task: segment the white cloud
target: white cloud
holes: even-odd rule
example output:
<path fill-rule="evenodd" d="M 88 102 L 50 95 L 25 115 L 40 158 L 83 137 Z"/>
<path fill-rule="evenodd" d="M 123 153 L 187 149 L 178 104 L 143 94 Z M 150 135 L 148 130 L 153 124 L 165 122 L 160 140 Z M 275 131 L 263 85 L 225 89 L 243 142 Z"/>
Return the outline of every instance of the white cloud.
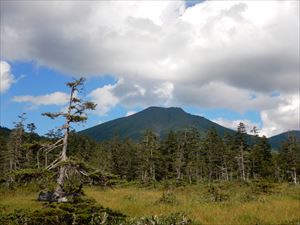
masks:
<path fill-rule="evenodd" d="M 299 59 L 299 40 L 298 26 L 299 11 L 294 9 L 299 7 L 299 2 L 291 2 L 269 1 L 265 2 L 245 1 L 206 1 L 185 10 L 185 1 L 128 1 L 124 2 L 116 1 L 84 2 L 53 2 L 41 3 L 34 1 L 24 3 L 6 2 L 2 3 L 3 9 L 2 53 L 6 58 L 22 60 L 35 60 L 39 63 L 66 72 L 76 74 L 114 74 L 119 80 L 122 76 L 125 80 L 134 78 L 172 82 L 176 86 L 187 84 L 201 84 L 210 82 L 221 81 L 235 87 L 264 92 L 275 90 L 294 91 L 299 87 L 293 80 L 299 71 L 298 65 Z M 259 81 L 252 76 L 260 76 Z M 119 15 L 114 17 L 110 15 Z"/>
<path fill-rule="evenodd" d="M 282 96 L 282 101 L 277 107 L 266 110 L 262 110 L 261 113 L 261 117 L 263 124 L 262 132 L 267 136 L 270 136 L 275 135 L 288 130 L 300 130 L 300 109 L 299 111 L 300 103 L 300 99 L 299 95 L 291 95 L 283 97 Z"/>
<path fill-rule="evenodd" d="M 0 93 L 4 93 L 5 92 L 10 88 L 12 84 L 16 82 L 16 81 L 13 74 L 11 74 L 11 69 L 10 65 L 6 62 L 4 61 L 0 61 Z"/>
<path fill-rule="evenodd" d="M 119 103 L 119 99 L 113 93 L 114 88 L 115 90 L 116 85 L 110 85 L 110 84 L 94 90 L 89 94 L 89 97 L 91 97 L 92 101 L 96 103 L 97 105 L 95 112 L 96 113 L 100 115 L 105 115 L 108 111 Z"/>
<path fill-rule="evenodd" d="M 129 111 L 126 113 L 126 117 L 132 115 L 136 113 L 136 111 Z"/>
<path fill-rule="evenodd" d="M 259 129 L 259 134 L 264 136 L 270 137 L 289 130 L 300 130 L 300 110 L 299 108 L 300 104 L 300 100 L 299 95 L 290 95 L 286 96 L 277 96 L 278 100 L 275 102 L 279 103 L 273 107 L 261 111 L 260 113 L 262 125 L 255 123 L 250 120 L 228 120 L 223 118 L 219 118 L 212 120 L 215 122 L 223 126 L 236 130 L 239 123 L 242 122 L 245 124 L 248 132 L 255 126 Z"/>
<path fill-rule="evenodd" d="M 1 55 L 10 60 L 34 60 L 38 63 L 67 73 L 90 76 L 111 74 L 118 80 L 117 84 L 104 86 L 93 91 L 90 95 L 98 104 L 97 113 L 103 115 L 120 103 L 129 109 L 141 106 L 158 105 L 195 106 L 209 108 L 224 108 L 240 112 L 255 110 L 261 112 L 265 133 L 274 133 L 284 129 L 292 129 L 293 125 L 298 123 L 297 117 L 282 113 L 278 115 L 274 112 L 281 111 L 283 106 L 289 103 L 289 96 L 299 95 L 299 1 L 244 1 L 207 1 L 185 9 L 185 1 L 97 1 L 87 2 L 81 1 L 49 2 L 26 1 L 26 3 L 10 1 L 1 2 L 2 12 Z M 274 91 L 279 92 L 282 97 L 270 97 Z M 252 98 L 253 92 L 257 97 Z M 284 123 L 280 120 L 291 121 Z M 274 118 L 280 115 L 281 119 Z"/>
<path fill-rule="evenodd" d="M 168 105 L 172 99 L 173 97 L 174 86 L 173 83 L 169 82 L 164 82 L 153 90 L 153 92 L 158 98 L 164 100 L 163 105 Z"/>
<path fill-rule="evenodd" d="M 261 135 L 260 129 L 260 125 L 258 123 L 254 123 L 251 121 L 246 119 L 240 120 L 227 120 L 223 118 L 219 117 L 219 118 L 212 120 L 214 122 L 225 127 L 235 130 L 237 130 L 239 123 L 243 123 L 245 126 L 248 134 L 249 133 L 250 135 L 252 128 L 253 130 L 253 127 L 259 128 L 258 129 Z"/>
<path fill-rule="evenodd" d="M 49 105 L 63 105 L 67 103 L 69 98 L 69 97 L 66 93 L 60 92 L 55 92 L 53 93 L 44 95 L 36 96 L 27 95 L 23 96 L 17 96 L 13 97 L 13 101 L 21 103 L 25 102 L 30 103 L 34 106 Z"/>

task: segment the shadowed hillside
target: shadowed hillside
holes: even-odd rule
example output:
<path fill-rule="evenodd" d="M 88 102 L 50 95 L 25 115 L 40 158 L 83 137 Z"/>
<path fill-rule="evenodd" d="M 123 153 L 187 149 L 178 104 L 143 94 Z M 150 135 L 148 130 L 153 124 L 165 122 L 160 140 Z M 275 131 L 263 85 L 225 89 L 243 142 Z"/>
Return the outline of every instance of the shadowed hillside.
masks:
<path fill-rule="evenodd" d="M 272 148 L 278 150 L 283 142 L 287 140 L 289 136 L 293 136 L 294 137 L 300 142 L 300 131 L 298 130 L 292 130 L 294 131 L 289 131 L 273 136 L 268 139 L 270 144 L 271 144 Z"/>
<path fill-rule="evenodd" d="M 130 116 L 121 118 L 104 123 L 82 131 L 80 133 L 91 137 L 99 141 L 107 140 L 111 139 L 115 136 L 119 136 L 121 138 L 125 138 L 127 137 L 137 141 L 143 134 L 146 129 L 150 129 L 154 132 L 161 137 L 163 137 L 171 130 L 181 130 L 185 128 L 189 128 L 193 127 L 198 129 L 201 132 L 207 132 L 213 126 L 222 137 L 225 132 L 231 133 L 235 132 L 233 130 L 223 127 L 215 123 L 200 116 L 192 115 L 184 111 L 180 108 L 170 107 L 171 108 L 154 107 L 150 107 L 137 113 Z"/>

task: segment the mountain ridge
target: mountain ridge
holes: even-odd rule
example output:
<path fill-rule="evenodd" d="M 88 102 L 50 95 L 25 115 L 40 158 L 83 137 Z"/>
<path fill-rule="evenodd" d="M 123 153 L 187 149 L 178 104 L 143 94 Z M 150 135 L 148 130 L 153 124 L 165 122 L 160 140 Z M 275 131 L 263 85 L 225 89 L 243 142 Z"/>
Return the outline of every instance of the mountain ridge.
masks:
<path fill-rule="evenodd" d="M 291 136 L 295 137 L 298 142 L 300 143 L 300 130 L 291 130 L 289 131 L 283 132 L 279 134 L 269 137 L 268 140 L 271 145 L 273 149 L 278 150 L 280 147 L 283 141 L 287 140 L 289 136 Z"/>
<path fill-rule="evenodd" d="M 150 129 L 154 132 L 159 136 L 162 137 L 168 133 L 171 130 L 177 131 L 186 128 L 195 127 L 201 132 L 206 132 L 210 127 L 215 127 L 218 133 L 222 135 L 226 132 L 233 133 L 234 131 L 228 128 L 222 127 L 222 126 L 207 119 L 201 116 L 193 115 L 184 111 L 182 108 L 176 107 L 162 108 L 164 107 L 151 106 L 141 111 L 129 116 L 116 119 L 106 122 L 84 130 L 78 133 L 84 134 L 93 138 L 99 141 L 108 140 L 115 136 L 119 136 L 121 138 L 125 138 L 127 137 L 137 141 L 143 134 L 145 130 Z"/>
<path fill-rule="evenodd" d="M 235 134 L 234 130 L 222 126 L 201 116 L 195 115 L 185 112 L 182 108 L 176 107 L 170 107 L 166 108 L 162 107 L 152 106 L 132 115 L 115 119 L 81 131 L 78 133 L 86 135 L 98 141 L 102 141 L 109 140 L 116 136 L 120 137 L 121 139 L 130 138 L 137 141 L 141 138 L 145 130 L 150 129 L 160 137 L 164 137 L 170 130 L 178 131 L 187 128 L 196 127 L 202 134 L 212 127 L 216 128 L 217 132 L 222 136 L 226 133 Z M 274 150 L 278 150 L 283 140 L 287 140 L 286 132 L 282 133 L 268 138 L 269 142 Z M 293 131 L 297 137 L 299 136 L 300 141 L 300 131 Z"/>

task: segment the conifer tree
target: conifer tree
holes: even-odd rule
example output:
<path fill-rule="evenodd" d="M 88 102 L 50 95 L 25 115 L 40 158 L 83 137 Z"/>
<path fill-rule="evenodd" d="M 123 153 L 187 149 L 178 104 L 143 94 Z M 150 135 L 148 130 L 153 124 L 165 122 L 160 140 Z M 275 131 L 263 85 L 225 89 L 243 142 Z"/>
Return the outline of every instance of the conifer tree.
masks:
<path fill-rule="evenodd" d="M 252 177 L 255 178 L 266 178 L 270 176 L 271 174 L 272 155 L 271 154 L 271 147 L 266 137 L 265 136 L 259 137 L 257 135 L 257 142 L 252 148 L 250 155 L 251 155 L 252 167 Z"/>
<path fill-rule="evenodd" d="M 176 180 L 178 181 L 182 179 L 183 179 L 184 173 L 184 169 L 186 161 L 185 158 L 187 142 L 187 129 L 183 130 L 185 131 L 179 132 L 178 133 L 178 142 L 176 150 L 174 154 L 174 165 L 176 172 Z"/>
<path fill-rule="evenodd" d="M 68 141 L 72 122 L 73 123 L 83 122 L 87 120 L 87 117 L 85 113 L 86 110 L 94 110 L 96 106 L 94 103 L 80 99 L 76 96 L 82 91 L 85 79 L 81 77 L 77 80 L 65 84 L 70 88 L 70 95 L 67 108 L 67 112 L 49 113 L 51 112 L 43 113 L 44 116 L 48 116 L 52 119 L 54 119 L 61 116 L 65 118 L 65 123 L 61 128 L 64 132 L 63 137 L 54 143 L 47 151 L 50 149 L 54 149 L 58 147 L 58 146 L 62 147 L 59 157 L 48 166 L 48 169 L 54 168 L 59 165 L 59 169 L 57 181 L 57 186 L 54 192 L 54 196 L 56 197 L 58 201 L 64 201 L 62 199 L 65 195 L 64 184 L 66 180 L 67 176 L 67 168 L 66 163 L 68 159 L 67 153 L 68 147 Z"/>
<path fill-rule="evenodd" d="M 25 130 L 24 129 L 24 122 L 26 119 L 25 117 L 26 113 L 22 113 L 22 114 L 18 116 L 19 120 L 18 122 L 14 122 L 15 125 L 13 130 L 12 130 L 10 134 L 7 148 L 8 152 L 7 156 L 9 161 L 9 169 L 12 170 L 20 169 L 22 165 L 24 159 L 23 156 L 23 146 Z"/>
<path fill-rule="evenodd" d="M 237 131 L 235 138 L 235 145 L 236 149 L 239 153 L 236 158 L 238 162 L 239 172 L 240 170 L 240 176 L 243 181 L 246 181 L 247 170 L 247 166 L 246 166 L 248 159 L 248 153 L 247 134 L 245 125 L 241 122 L 240 122 L 238 126 Z"/>
<path fill-rule="evenodd" d="M 236 178 L 238 174 L 237 175 L 238 168 L 238 164 L 236 159 L 238 155 L 238 153 L 236 150 L 235 144 L 234 141 L 234 136 L 228 133 L 225 133 L 223 140 L 224 147 L 223 158 L 223 162 L 226 173 L 226 180 L 230 180 L 231 181 L 235 178 Z"/>
<path fill-rule="evenodd" d="M 298 179 L 300 171 L 300 145 L 296 138 L 292 136 L 289 136 L 287 141 L 285 141 L 282 145 L 280 149 L 279 154 L 280 165 L 282 169 L 283 175 L 287 180 L 292 180 L 292 181 L 296 186 L 299 182 Z"/>
<path fill-rule="evenodd" d="M 183 143 L 184 163 L 184 168 L 185 174 L 187 177 L 189 183 L 191 183 L 194 181 L 198 181 L 199 179 L 200 170 L 199 166 L 201 165 L 200 142 L 200 135 L 197 129 L 193 128 L 189 128 L 191 129 L 185 129 L 184 134 L 183 132 Z M 182 142 L 180 141 L 179 141 L 179 146 Z"/>
<path fill-rule="evenodd" d="M 160 151 L 161 153 L 163 164 L 162 170 L 163 176 L 166 179 L 170 179 L 175 177 L 176 175 L 176 170 L 174 166 L 175 154 L 178 148 L 178 141 L 177 134 L 173 131 L 171 130 L 167 135 L 167 136 L 161 143 Z"/>
<path fill-rule="evenodd" d="M 223 152 L 224 152 L 223 148 L 223 144 L 221 139 L 214 128 L 213 128 L 208 131 L 206 138 L 204 142 L 204 148 L 206 153 L 206 157 L 208 169 L 208 178 L 210 182 L 214 179 L 218 179 L 223 176 L 222 173 L 224 173 L 223 170 Z"/>
<path fill-rule="evenodd" d="M 158 139 L 156 135 L 151 131 L 150 130 L 146 130 L 143 136 L 142 140 L 140 144 L 140 165 L 141 177 L 143 182 L 146 182 L 150 180 L 155 181 L 157 180 L 157 163 L 159 156 L 159 152 Z"/>

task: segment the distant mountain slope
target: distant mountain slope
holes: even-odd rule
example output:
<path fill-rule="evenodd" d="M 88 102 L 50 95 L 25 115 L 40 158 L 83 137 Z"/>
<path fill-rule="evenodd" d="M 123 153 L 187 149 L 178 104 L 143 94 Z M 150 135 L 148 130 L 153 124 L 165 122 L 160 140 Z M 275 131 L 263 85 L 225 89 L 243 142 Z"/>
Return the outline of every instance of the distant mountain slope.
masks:
<path fill-rule="evenodd" d="M 98 141 L 109 140 L 116 136 L 118 136 L 123 139 L 127 137 L 136 140 L 140 139 L 146 129 L 150 129 L 162 138 L 171 130 L 177 131 L 186 128 L 195 127 L 202 133 L 207 132 L 213 126 L 222 137 L 227 132 L 231 134 L 236 132 L 232 130 L 219 125 L 203 117 L 189 114 L 184 111 L 180 108 L 172 107 L 168 108 L 158 107 L 151 107 L 130 116 L 117 119 L 89 128 L 80 132 L 79 133 L 90 137 Z M 269 142 L 274 150 L 278 150 L 282 142 L 288 139 L 288 135 L 292 135 L 297 137 L 300 142 L 300 131 L 290 131 L 268 138 Z M 253 142 L 253 136 L 249 135 L 249 141 Z"/>
<path fill-rule="evenodd" d="M 278 150 L 280 147 L 282 142 L 287 140 L 289 136 L 294 136 L 300 143 L 300 130 L 292 130 L 294 131 L 289 131 L 273 136 L 268 139 L 270 144 L 271 144 L 272 148 Z"/>
<path fill-rule="evenodd" d="M 132 139 L 137 140 L 141 137 L 146 129 L 150 129 L 162 138 L 165 135 L 171 130 L 181 130 L 185 128 L 195 127 L 201 132 L 206 132 L 212 127 L 214 127 L 220 135 L 224 135 L 225 132 L 234 133 L 234 131 L 230 129 L 226 128 L 215 123 L 200 116 L 190 115 L 192 114 L 187 113 L 180 108 L 170 107 L 171 108 L 154 107 L 150 107 L 142 111 L 127 117 L 120 118 L 89 128 L 78 133 L 80 133 L 89 136 L 99 141 L 107 140 L 111 139 L 116 135 L 122 138 L 128 137 Z"/>
<path fill-rule="evenodd" d="M 0 135 L 8 136 L 11 130 L 5 127 L 0 126 Z"/>

